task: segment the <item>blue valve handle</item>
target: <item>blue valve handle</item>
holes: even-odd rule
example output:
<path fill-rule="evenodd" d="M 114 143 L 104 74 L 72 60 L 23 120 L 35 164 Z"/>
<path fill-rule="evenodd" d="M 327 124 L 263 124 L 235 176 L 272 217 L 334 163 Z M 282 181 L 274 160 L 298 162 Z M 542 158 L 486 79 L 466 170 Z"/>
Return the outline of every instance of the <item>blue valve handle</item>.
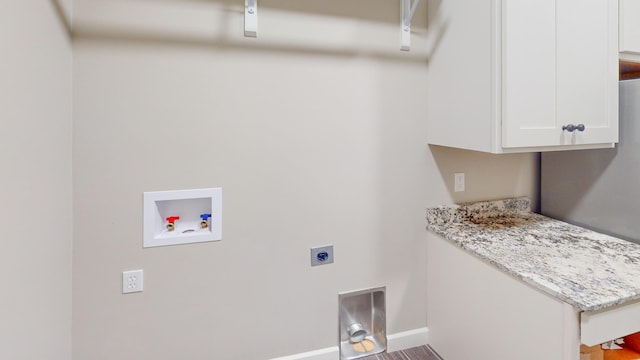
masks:
<path fill-rule="evenodd" d="M 206 220 L 210 218 L 211 216 L 211 214 L 204 213 L 206 214 L 201 214 L 200 217 L 202 220 Z"/>

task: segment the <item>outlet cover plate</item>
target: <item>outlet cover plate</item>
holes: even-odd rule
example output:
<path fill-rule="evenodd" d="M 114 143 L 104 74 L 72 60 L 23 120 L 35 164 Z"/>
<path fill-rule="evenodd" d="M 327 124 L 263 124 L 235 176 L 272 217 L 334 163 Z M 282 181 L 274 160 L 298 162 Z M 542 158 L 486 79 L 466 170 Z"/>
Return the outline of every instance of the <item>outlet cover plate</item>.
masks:
<path fill-rule="evenodd" d="M 327 246 L 312 247 L 310 252 L 311 254 L 311 266 L 316 266 L 321 265 L 330 264 L 334 262 L 334 256 L 333 245 L 325 245 Z"/>
<path fill-rule="evenodd" d="M 122 273 L 122 292 L 123 294 L 135 292 L 143 292 L 143 269 L 138 270 L 126 271 Z"/>
<path fill-rule="evenodd" d="M 454 176 L 454 192 L 464 192 L 465 190 L 465 173 L 455 173 Z"/>

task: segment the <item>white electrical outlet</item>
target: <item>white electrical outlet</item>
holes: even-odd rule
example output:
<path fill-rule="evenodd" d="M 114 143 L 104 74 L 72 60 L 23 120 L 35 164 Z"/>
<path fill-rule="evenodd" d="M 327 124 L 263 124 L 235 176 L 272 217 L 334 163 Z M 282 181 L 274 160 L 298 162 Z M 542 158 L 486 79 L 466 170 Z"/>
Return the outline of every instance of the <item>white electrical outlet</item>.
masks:
<path fill-rule="evenodd" d="M 139 292 L 143 291 L 143 271 L 141 268 L 140 270 L 126 271 L 122 273 L 122 293 L 126 293 Z"/>
<path fill-rule="evenodd" d="M 454 176 L 454 192 L 464 192 L 465 190 L 465 174 L 463 173 L 455 173 Z"/>

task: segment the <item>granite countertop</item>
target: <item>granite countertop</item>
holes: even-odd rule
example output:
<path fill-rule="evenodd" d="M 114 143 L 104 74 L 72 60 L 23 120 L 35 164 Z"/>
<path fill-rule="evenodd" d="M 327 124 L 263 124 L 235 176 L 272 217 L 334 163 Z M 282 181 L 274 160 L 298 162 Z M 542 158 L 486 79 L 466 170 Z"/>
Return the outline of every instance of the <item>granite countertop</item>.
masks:
<path fill-rule="evenodd" d="M 640 299 L 640 245 L 602 234 L 531 212 L 529 199 L 524 198 L 502 200 L 438 207 L 427 209 L 427 228 L 463 249 L 517 278 L 582 311 L 594 311 Z"/>

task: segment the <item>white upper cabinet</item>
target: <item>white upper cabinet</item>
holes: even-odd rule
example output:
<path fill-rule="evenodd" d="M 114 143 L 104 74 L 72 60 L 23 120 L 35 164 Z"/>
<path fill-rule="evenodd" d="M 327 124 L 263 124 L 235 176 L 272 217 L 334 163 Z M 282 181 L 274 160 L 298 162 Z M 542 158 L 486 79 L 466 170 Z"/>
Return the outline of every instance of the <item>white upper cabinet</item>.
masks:
<path fill-rule="evenodd" d="M 640 62 L 640 0 L 620 0 L 620 44 L 621 58 L 628 60 Z"/>
<path fill-rule="evenodd" d="M 430 33 L 435 39 L 428 65 L 428 142 L 432 144 L 496 153 L 612 147 L 618 139 L 618 4 L 616 0 L 430 0 Z"/>

